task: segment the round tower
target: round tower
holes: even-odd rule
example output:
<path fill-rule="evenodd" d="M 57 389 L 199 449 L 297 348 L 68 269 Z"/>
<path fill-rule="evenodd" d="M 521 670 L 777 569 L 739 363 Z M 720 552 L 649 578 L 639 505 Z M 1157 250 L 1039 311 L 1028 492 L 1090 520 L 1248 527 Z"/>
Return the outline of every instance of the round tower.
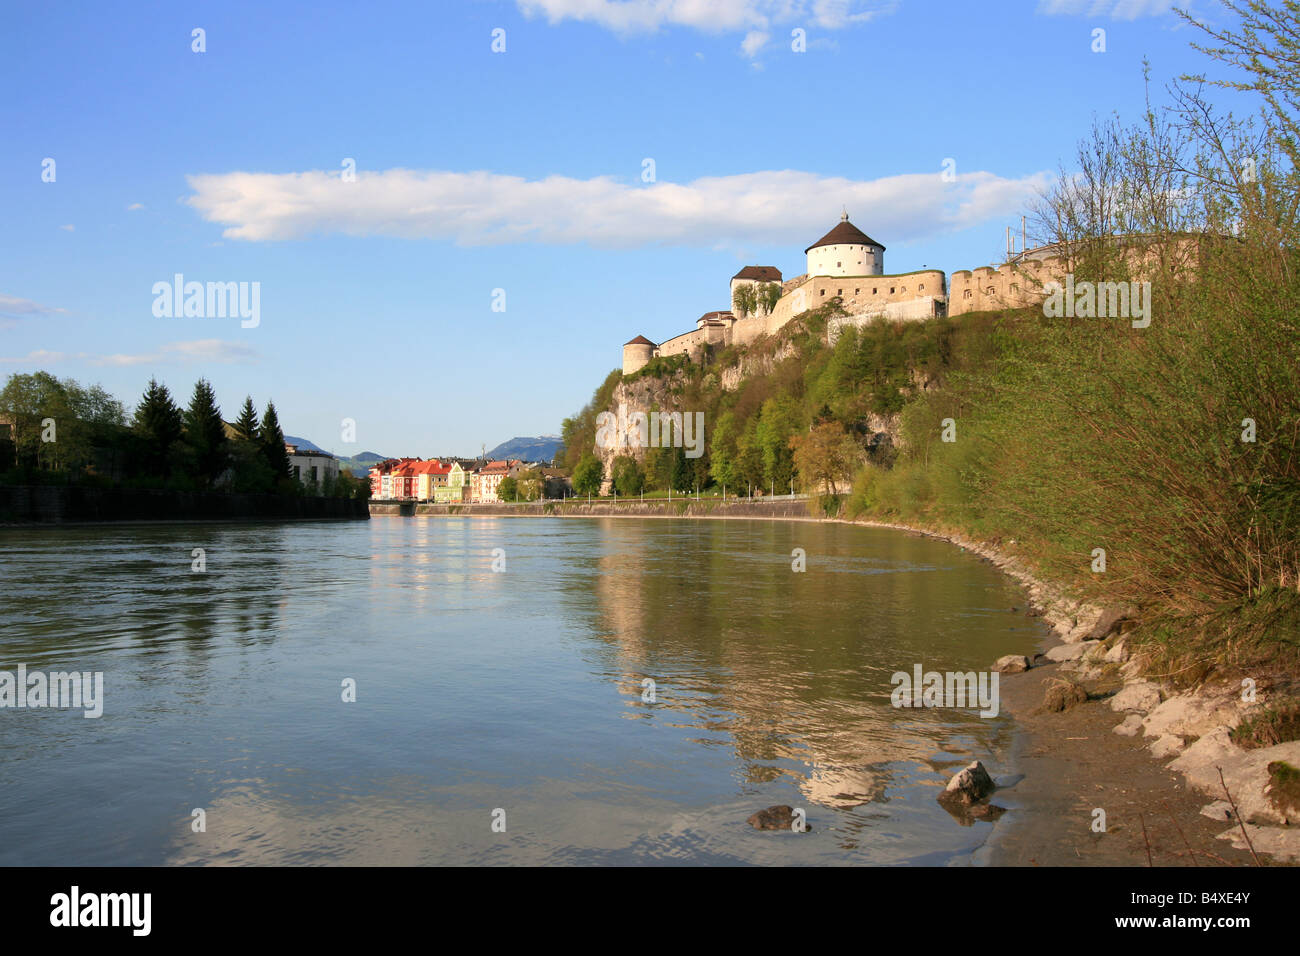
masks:
<path fill-rule="evenodd" d="M 807 261 L 807 276 L 863 276 L 884 274 L 884 246 L 869 237 L 849 221 L 847 211 L 844 211 L 838 224 L 819 240 L 805 250 Z"/>
<path fill-rule="evenodd" d="M 639 370 L 649 363 L 656 347 L 654 343 L 639 334 L 638 336 L 623 346 L 623 375 L 629 375 Z"/>

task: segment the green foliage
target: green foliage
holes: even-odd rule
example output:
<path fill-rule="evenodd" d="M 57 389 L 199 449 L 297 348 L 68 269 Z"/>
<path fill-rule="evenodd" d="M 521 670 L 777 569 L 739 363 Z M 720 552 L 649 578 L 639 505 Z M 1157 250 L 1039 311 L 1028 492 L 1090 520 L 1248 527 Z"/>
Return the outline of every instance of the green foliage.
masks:
<path fill-rule="evenodd" d="M 212 386 L 205 379 L 199 379 L 195 386 L 191 401 L 183 416 L 183 440 L 193 464 L 193 473 L 202 487 L 210 487 L 226 469 L 229 455 L 224 425 Z"/>
<path fill-rule="evenodd" d="M 611 471 L 615 494 L 619 496 L 633 497 L 639 495 L 645 487 L 645 472 L 634 457 L 623 455 L 615 458 L 611 466 Z"/>
<path fill-rule="evenodd" d="M 516 500 L 519 492 L 518 482 L 514 476 L 506 476 L 499 484 L 497 490 L 497 495 L 499 500 L 505 502 L 510 502 Z"/>
<path fill-rule="evenodd" d="M 758 299 L 754 285 L 747 282 L 736 287 L 733 293 L 732 304 L 734 312 L 738 316 L 756 313 Z"/>
<path fill-rule="evenodd" d="M 596 417 L 599 412 L 608 408 L 614 389 L 622 378 L 621 370 L 615 369 L 610 372 L 595 392 L 591 401 L 576 415 L 563 421 L 561 431 L 563 442 L 562 449 L 563 457 L 559 466 L 573 474 L 579 462 L 595 449 L 596 431 Z"/>
<path fill-rule="evenodd" d="M 594 454 L 588 453 L 579 460 L 573 471 L 572 484 L 575 494 L 582 496 L 593 496 L 598 494 L 603 480 L 603 467 L 601 461 Z"/>
<path fill-rule="evenodd" d="M 289 484 L 296 485 L 290 475 L 290 463 L 284 437 L 273 402 L 268 402 L 258 429 L 258 448 L 273 478 L 273 488 L 278 491 Z"/>
<path fill-rule="evenodd" d="M 657 356 L 653 358 L 643 367 L 630 375 L 623 376 L 621 372 L 618 373 L 624 382 L 630 383 L 645 378 L 665 378 L 670 377 L 688 368 L 690 364 L 689 357 L 683 353 L 666 356 Z"/>
<path fill-rule="evenodd" d="M 82 386 L 72 378 L 60 380 L 46 372 L 38 371 L 33 374 L 12 374 L 0 394 L 0 416 L 11 421 L 12 460 L 0 462 L 0 467 L 11 464 L 27 471 L 35 470 L 75 472 L 96 465 L 96 449 L 118 436 L 125 423 L 125 414 L 121 404 L 98 385 Z M 0 439 L 6 430 L 0 426 Z"/>
<path fill-rule="evenodd" d="M 162 478 L 169 476 L 182 451 L 179 446 L 183 431 L 183 419 L 182 412 L 173 400 L 167 387 L 152 379 L 135 411 L 132 427 L 139 440 L 139 459 L 146 474 Z"/>
<path fill-rule="evenodd" d="M 240 414 L 233 426 L 236 439 L 248 442 L 257 440 L 259 421 L 251 396 L 247 396 L 241 409 Z"/>
<path fill-rule="evenodd" d="M 535 468 L 521 471 L 516 480 L 516 490 L 520 501 L 532 501 L 539 500 L 545 496 L 546 479 L 544 473 L 539 469 Z"/>

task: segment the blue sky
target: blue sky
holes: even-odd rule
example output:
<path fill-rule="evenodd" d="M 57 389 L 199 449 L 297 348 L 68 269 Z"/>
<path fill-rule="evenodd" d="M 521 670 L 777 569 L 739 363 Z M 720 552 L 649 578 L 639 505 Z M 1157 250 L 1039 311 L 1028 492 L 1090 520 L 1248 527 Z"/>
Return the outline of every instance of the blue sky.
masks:
<path fill-rule="evenodd" d="M 621 344 L 640 333 L 658 341 L 690 328 L 702 312 L 727 307 L 727 280 L 744 263 L 773 264 L 789 278 L 803 271 L 803 249 L 833 225 L 845 205 L 856 225 L 887 246 L 886 271 L 969 268 L 996 261 L 1028 198 L 1067 160 L 1095 113 L 1141 114 L 1143 57 L 1160 81 L 1205 66 L 1165 0 L 870 0 L 469 0 L 453 3 L 6 3 L 0 68 L 0 375 L 41 369 L 103 385 L 131 406 L 154 374 L 184 401 L 200 375 L 213 381 L 227 419 L 249 393 L 260 408 L 273 397 L 286 430 L 346 456 L 365 450 L 397 455 L 473 454 L 513 436 L 555 433 L 621 358 Z M 186 281 L 259 282 L 259 324 L 245 329 L 238 318 L 154 316 L 154 285 L 181 273 Z M 341 443 L 341 419 L 355 419 L 357 444 Z M 956 183 L 940 177 L 945 158 L 955 161 Z M 505 52 L 492 52 L 493 30 L 504 30 Z M 806 51 L 793 51 L 792 30 L 804 30 Z M 205 52 L 193 52 L 193 29 L 204 30 Z M 505 290 L 505 311 L 493 311 L 493 290 Z M 1095 29 L 1105 30 L 1105 52 L 1093 52 Z M 344 160 L 356 160 L 355 182 L 342 176 Z M 54 159 L 54 182 L 42 181 L 45 159 Z M 1192 12 L 1218 15 L 1204 0 Z"/>

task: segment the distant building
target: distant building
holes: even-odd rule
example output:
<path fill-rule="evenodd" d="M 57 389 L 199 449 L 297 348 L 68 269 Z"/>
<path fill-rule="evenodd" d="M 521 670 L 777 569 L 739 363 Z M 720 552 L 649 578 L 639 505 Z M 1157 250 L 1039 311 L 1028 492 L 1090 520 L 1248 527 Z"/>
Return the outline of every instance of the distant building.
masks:
<path fill-rule="evenodd" d="M 471 500 L 477 502 L 494 502 L 499 500 L 498 491 L 501 482 L 504 478 L 517 476 L 522 469 L 522 461 L 515 459 L 506 461 L 489 461 L 471 476 Z"/>
<path fill-rule="evenodd" d="M 288 454 L 292 473 L 295 478 L 308 487 L 319 488 L 329 479 L 337 479 L 339 472 L 338 460 L 332 454 L 317 450 L 301 450 L 295 445 L 286 443 L 285 448 Z"/>

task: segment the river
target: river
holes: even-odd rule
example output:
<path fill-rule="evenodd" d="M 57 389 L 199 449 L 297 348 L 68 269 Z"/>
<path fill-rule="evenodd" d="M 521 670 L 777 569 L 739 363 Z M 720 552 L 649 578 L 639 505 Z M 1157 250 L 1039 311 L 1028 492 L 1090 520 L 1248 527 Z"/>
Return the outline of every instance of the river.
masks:
<path fill-rule="evenodd" d="M 991 565 L 944 542 L 885 529 L 763 520 L 450 518 L 342 522 L 92 526 L 0 529 L 0 670 L 102 672 L 104 713 L 96 720 L 73 708 L 0 708 L 0 865 L 319 864 L 961 864 L 986 841 L 992 824 L 961 825 L 936 804 L 937 787 L 973 756 L 995 765 L 1009 752 L 1013 728 L 1007 717 L 981 718 L 974 709 L 895 709 L 890 702 L 893 672 L 985 670 L 1002 653 L 1031 653 L 1041 635 L 1016 586 Z M 744 823 L 752 812 L 777 803 L 803 809 L 810 832 L 758 832 Z M 805 553 L 806 571 L 792 571 L 795 548 Z"/>

